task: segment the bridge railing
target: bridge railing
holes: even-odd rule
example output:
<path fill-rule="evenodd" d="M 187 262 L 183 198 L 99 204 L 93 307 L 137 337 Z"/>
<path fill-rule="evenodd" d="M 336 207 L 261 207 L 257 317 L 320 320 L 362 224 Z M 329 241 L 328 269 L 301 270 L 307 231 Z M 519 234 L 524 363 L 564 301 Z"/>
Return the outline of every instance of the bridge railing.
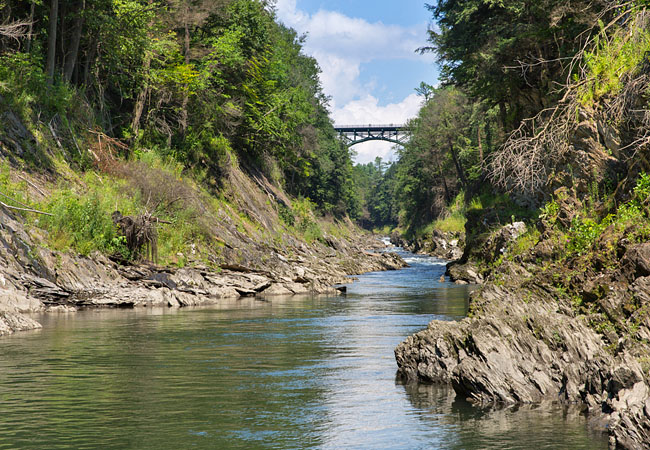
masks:
<path fill-rule="evenodd" d="M 403 128 L 406 126 L 403 124 L 362 124 L 360 125 L 334 125 L 334 128 L 339 129 L 352 129 L 357 128 L 355 129 L 374 128 Z"/>

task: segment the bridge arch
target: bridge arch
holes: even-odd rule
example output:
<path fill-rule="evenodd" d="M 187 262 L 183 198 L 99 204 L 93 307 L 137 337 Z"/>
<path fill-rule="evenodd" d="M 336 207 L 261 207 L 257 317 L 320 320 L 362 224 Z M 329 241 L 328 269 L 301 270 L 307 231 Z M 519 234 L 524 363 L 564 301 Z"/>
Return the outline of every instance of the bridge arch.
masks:
<path fill-rule="evenodd" d="M 410 136 L 410 131 L 403 125 L 374 125 L 338 125 L 334 127 L 348 147 L 365 142 L 376 140 L 386 141 L 403 146 Z"/>

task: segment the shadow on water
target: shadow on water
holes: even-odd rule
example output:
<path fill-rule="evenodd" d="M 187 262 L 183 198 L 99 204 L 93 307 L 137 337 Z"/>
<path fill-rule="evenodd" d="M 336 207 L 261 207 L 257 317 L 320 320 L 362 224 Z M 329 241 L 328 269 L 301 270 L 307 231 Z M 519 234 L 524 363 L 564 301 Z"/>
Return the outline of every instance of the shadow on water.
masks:
<path fill-rule="evenodd" d="M 607 439 L 602 430 L 588 423 L 582 408 L 577 405 L 561 405 L 550 403 L 546 404 L 479 407 L 457 396 L 450 386 L 415 383 L 402 385 L 406 396 L 417 412 L 418 417 L 425 423 L 434 424 L 440 428 L 451 427 L 454 431 L 442 448 L 449 449 L 517 449 L 526 450 L 530 449 L 587 450 L 607 447 Z"/>
<path fill-rule="evenodd" d="M 396 384 L 393 349 L 407 336 L 424 328 L 432 319 L 457 320 L 466 315 L 468 287 L 438 281 L 444 272 L 444 261 L 406 254 L 412 267 L 401 271 L 366 274 L 348 286 L 347 297 L 309 297 L 275 298 L 265 301 L 248 299 L 226 302 L 211 308 L 183 309 L 97 310 L 41 317 L 44 327 L 42 331 L 0 338 L 0 449 L 31 448 L 102 448 L 175 449 L 179 448 L 270 449 L 342 448 L 393 449 L 487 449 L 539 448 L 607 448 L 606 440 L 588 431 L 584 418 L 556 407 L 548 410 L 528 408 L 482 411 L 456 399 L 447 387 Z"/>

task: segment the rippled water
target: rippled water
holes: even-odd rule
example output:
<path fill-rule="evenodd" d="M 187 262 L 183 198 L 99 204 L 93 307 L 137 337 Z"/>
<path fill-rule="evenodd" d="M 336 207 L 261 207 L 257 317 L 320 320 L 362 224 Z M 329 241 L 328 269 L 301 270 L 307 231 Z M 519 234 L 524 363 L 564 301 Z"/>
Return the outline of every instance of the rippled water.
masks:
<path fill-rule="evenodd" d="M 584 417 L 574 411 L 534 407 L 481 411 L 454 397 L 453 391 L 441 386 L 415 385 L 403 386 L 395 381 L 394 347 L 408 335 L 425 327 L 431 319 L 455 320 L 466 314 L 467 288 L 438 282 L 445 266 L 434 259 L 407 255 L 413 267 L 401 271 L 364 275 L 350 287 L 347 297 L 273 299 L 269 301 L 239 300 L 208 309 L 105 310 L 39 317 L 45 328 L 0 339 L 0 449 L 106 448 L 169 449 L 185 448 L 300 449 L 306 448 L 483 449 L 606 449 L 608 444 L 602 435 L 589 431 Z"/>

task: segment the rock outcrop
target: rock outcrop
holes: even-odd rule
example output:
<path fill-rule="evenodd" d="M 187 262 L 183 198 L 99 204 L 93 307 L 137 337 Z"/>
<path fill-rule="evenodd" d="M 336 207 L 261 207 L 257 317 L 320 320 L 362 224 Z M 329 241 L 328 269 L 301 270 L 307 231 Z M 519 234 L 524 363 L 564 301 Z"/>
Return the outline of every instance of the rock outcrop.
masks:
<path fill-rule="evenodd" d="M 450 280 L 459 284 L 484 284 L 486 273 L 479 268 L 488 266 L 496 261 L 501 257 L 506 255 L 511 244 L 516 241 L 518 237 L 527 232 L 527 225 L 523 222 L 514 222 L 500 227 L 493 231 L 484 233 L 480 238 L 476 238 L 469 243 L 461 258 L 448 264 L 446 273 L 450 278 Z"/>
<path fill-rule="evenodd" d="M 430 233 L 432 234 L 410 241 L 404 238 L 399 232 L 395 231 L 391 234 L 390 239 L 391 243 L 396 246 L 417 254 L 423 254 L 452 261 L 458 260 L 462 257 L 465 243 L 463 233 L 457 233 L 445 232 L 435 229 Z"/>
<path fill-rule="evenodd" d="M 646 320 L 638 320 L 636 341 L 614 333 L 615 327 L 594 327 L 593 317 L 580 313 L 571 299 L 558 296 L 546 274 L 529 272 L 526 268 L 508 262 L 489 277 L 485 286 L 471 297 L 470 316 L 459 322 L 432 321 L 427 329 L 407 338 L 395 351 L 399 376 L 405 380 L 450 383 L 457 394 L 481 404 L 537 403 L 547 401 L 584 404 L 593 415 L 603 415 L 613 444 L 621 448 L 644 449 L 650 447 L 650 391 L 648 367 L 650 322 L 645 315 L 641 316 L 638 304 L 635 313 L 622 311 L 631 299 L 646 303 L 645 269 L 650 250 L 643 244 L 633 246 L 626 252 L 621 269 L 611 276 L 624 280 L 629 273 L 630 284 L 611 288 L 611 294 L 600 300 L 610 308 L 614 324 L 617 317 L 638 315 Z M 583 286 L 590 290 L 595 281 Z"/>
<path fill-rule="evenodd" d="M 151 264 L 123 265 L 99 253 L 86 257 L 67 253 L 55 252 L 38 245 L 26 230 L 20 218 L 4 208 L 0 208 L 0 335 L 41 327 L 37 322 L 21 314 L 28 312 L 69 312 L 81 307 L 124 307 L 161 306 L 178 307 L 211 304 L 225 298 L 306 294 L 341 294 L 333 285 L 350 282 L 348 276 L 369 271 L 392 270 L 404 267 L 405 263 L 395 254 L 381 251 L 369 252 L 367 248 L 384 249 L 384 244 L 370 236 L 358 236 L 355 241 L 328 237 L 325 244 L 318 242 L 308 245 L 299 241 L 287 248 L 268 248 L 266 261 L 259 261 L 252 267 L 233 262 L 227 262 L 218 267 L 195 265 L 183 268 L 158 266 Z"/>

